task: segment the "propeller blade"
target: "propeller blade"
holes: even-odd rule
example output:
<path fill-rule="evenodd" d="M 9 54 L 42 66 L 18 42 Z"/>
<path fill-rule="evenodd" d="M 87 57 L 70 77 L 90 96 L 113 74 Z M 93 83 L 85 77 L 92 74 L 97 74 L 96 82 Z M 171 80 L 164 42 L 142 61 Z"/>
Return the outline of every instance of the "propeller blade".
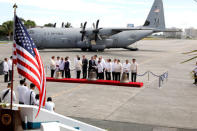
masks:
<path fill-rule="evenodd" d="M 97 35 L 100 41 L 101 40 L 102 40 L 101 36 L 99 34 Z"/>
<path fill-rule="evenodd" d="M 83 41 L 86 33 L 85 29 L 86 29 L 87 22 L 85 22 L 84 25 L 82 23 L 82 30 L 79 32 L 82 34 L 81 39 L 81 41 Z"/>
<path fill-rule="evenodd" d="M 98 29 L 99 21 L 100 20 L 97 20 L 96 25 L 96 29 Z"/>
<path fill-rule="evenodd" d="M 83 28 L 83 23 L 81 23 L 80 28 Z"/>
<path fill-rule="evenodd" d="M 64 28 L 64 22 L 62 22 L 62 28 Z"/>
<path fill-rule="evenodd" d="M 84 39 L 84 35 L 86 34 L 82 34 L 81 41 L 85 40 Z"/>
<path fill-rule="evenodd" d="M 95 23 L 93 23 L 93 27 L 95 30 L 96 26 L 95 28 Z"/>
<path fill-rule="evenodd" d="M 56 27 L 56 23 L 54 23 L 53 27 L 55 28 Z"/>
<path fill-rule="evenodd" d="M 85 22 L 83 28 L 84 32 L 87 24 L 87 23 L 88 22 Z"/>

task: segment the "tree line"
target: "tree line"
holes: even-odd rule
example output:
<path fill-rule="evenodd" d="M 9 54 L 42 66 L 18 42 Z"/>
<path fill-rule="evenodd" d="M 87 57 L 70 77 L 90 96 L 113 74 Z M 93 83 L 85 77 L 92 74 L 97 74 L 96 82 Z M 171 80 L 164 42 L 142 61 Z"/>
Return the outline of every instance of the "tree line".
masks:
<path fill-rule="evenodd" d="M 13 22 L 12 20 L 8 20 L 8 21 L 3 22 L 1 26 L 0 24 L 0 36 L 7 36 L 10 41 L 13 34 Z M 31 20 L 26 20 L 22 18 L 20 18 L 24 25 L 27 29 L 36 27 L 37 26 L 35 21 Z M 72 23 L 67 22 L 64 27 L 66 28 L 70 28 L 72 27 L 71 24 Z M 54 27 L 54 24 L 50 23 L 46 24 L 44 24 L 44 27 Z"/>

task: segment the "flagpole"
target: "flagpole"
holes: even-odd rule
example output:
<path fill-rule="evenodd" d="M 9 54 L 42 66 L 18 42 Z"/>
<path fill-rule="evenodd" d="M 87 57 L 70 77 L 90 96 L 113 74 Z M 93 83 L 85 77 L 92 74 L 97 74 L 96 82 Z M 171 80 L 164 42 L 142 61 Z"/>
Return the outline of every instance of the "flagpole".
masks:
<path fill-rule="evenodd" d="M 13 88 L 14 74 L 14 66 L 13 57 L 12 60 L 12 74 L 11 87 L 11 104 L 10 108 L 12 111 L 13 103 Z M 13 7 L 14 9 L 14 13 L 13 26 L 13 45 L 12 49 L 14 47 L 14 43 L 15 29 L 15 24 L 16 10 L 17 7 L 16 2 Z M 13 55 L 13 50 L 12 52 L 12 57 Z"/>

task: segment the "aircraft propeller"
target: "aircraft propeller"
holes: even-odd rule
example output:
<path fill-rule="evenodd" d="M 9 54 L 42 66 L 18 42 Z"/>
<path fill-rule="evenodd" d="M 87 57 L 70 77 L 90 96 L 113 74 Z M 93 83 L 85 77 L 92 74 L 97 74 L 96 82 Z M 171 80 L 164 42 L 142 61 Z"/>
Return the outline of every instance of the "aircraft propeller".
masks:
<path fill-rule="evenodd" d="M 86 21 L 83 25 L 81 22 L 81 26 L 82 30 L 79 32 L 82 34 L 81 39 L 82 42 L 84 39 L 84 37 L 86 33 L 85 29 L 87 24 L 87 23 Z"/>
<path fill-rule="evenodd" d="M 54 23 L 53 27 L 56 28 L 56 23 Z"/>
<path fill-rule="evenodd" d="M 99 22 L 99 20 L 96 21 L 96 27 L 94 22 L 93 24 L 93 28 L 94 28 L 93 32 L 95 35 L 95 41 L 97 41 L 98 37 L 101 41 L 102 40 L 101 36 L 99 34 L 100 29 L 101 29 L 103 28 L 98 28 Z"/>

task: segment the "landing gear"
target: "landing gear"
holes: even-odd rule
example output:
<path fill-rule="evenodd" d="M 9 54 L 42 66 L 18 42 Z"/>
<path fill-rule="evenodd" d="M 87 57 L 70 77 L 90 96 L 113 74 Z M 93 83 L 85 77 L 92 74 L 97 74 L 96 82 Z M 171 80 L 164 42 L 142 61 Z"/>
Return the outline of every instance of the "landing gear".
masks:
<path fill-rule="evenodd" d="M 82 51 L 87 51 L 87 48 L 81 48 Z"/>
<path fill-rule="evenodd" d="M 94 50 L 90 48 L 87 50 L 90 52 L 97 52 L 99 50 Z"/>
<path fill-rule="evenodd" d="M 101 52 L 104 52 L 104 49 L 100 49 L 97 51 Z"/>
<path fill-rule="evenodd" d="M 139 49 L 138 48 L 126 47 L 123 49 L 127 49 L 131 51 L 138 51 Z"/>

